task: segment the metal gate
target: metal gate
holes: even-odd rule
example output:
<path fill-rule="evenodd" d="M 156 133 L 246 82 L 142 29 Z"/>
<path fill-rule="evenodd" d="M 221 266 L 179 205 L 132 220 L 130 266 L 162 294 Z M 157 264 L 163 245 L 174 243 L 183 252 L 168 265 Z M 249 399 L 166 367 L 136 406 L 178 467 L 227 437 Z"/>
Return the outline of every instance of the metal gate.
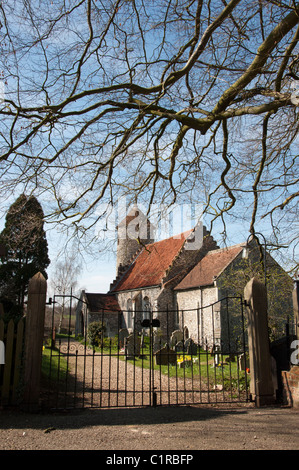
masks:
<path fill-rule="evenodd" d="M 58 332 L 49 336 L 43 352 L 43 385 L 42 401 L 45 407 L 57 409 L 80 408 L 139 407 L 148 406 L 246 402 L 250 400 L 249 391 L 250 372 L 248 363 L 246 326 L 243 311 L 243 302 L 241 297 L 227 297 L 214 304 L 200 308 L 186 310 L 147 312 L 142 319 L 143 312 L 135 312 L 133 328 L 134 333 L 130 333 L 123 328 L 125 312 L 100 311 L 93 331 L 85 325 L 85 336 L 75 338 L 73 328 L 72 306 L 70 301 L 68 315 L 64 312 L 63 322 L 65 327 Z M 73 299 L 71 296 L 54 296 L 53 309 L 53 332 L 59 297 Z M 111 326 L 113 314 L 114 332 Z"/>

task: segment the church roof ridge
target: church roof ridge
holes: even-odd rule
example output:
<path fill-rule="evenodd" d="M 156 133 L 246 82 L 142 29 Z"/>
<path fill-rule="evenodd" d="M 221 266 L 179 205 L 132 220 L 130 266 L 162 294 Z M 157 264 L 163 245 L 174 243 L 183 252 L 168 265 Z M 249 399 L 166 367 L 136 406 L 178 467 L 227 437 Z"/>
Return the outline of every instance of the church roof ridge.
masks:
<path fill-rule="evenodd" d="M 116 292 L 122 290 L 127 290 L 157 285 L 161 285 L 163 279 L 166 273 L 181 250 L 185 242 L 194 229 L 191 229 L 171 237 L 150 243 L 144 246 L 142 250 L 137 255 L 133 262 L 119 280 L 115 283 L 110 292 Z"/>
<path fill-rule="evenodd" d="M 182 280 L 175 288 L 175 290 L 191 289 L 191 288 L 203 286 L 212 285 L 214 281 L 230 264 L 242 251 L 244 244 L 239 244 L 229 247 L 221 248 L 209 251 Z"/>

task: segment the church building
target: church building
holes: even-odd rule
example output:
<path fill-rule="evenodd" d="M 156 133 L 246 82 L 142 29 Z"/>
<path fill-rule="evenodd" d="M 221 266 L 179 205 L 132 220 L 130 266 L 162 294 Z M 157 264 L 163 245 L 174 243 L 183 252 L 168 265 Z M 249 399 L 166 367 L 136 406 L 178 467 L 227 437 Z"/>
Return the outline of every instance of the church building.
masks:
<path fill-rule="evenodd" d="M 105 325 L 105 335 L 112 336 L 118 334 L 119 330 L 125 328 L 130 332 L 142 330 L 144 320 L 158 320 L 160 335 L 167 341 L 173 332 L 179 330 L 184 331 L 185 337 L 190 337 L 199 344 L 214 345 L 216 333 L 219 342 L 224 338 L 227 321 L 222 312 L 221 300 L 228 292 L 227 275 L 234 276 L 243 260 L 245 244 L 220 249 L 205 227 L 199 224 L 193 229 L 159 241 L 154 241 L 154 228 L 138 208 L 133 208 L 118 226 L 116 277 L 110 286 L 109 292 L 104 294 L 82 292 L 80 301 L 77 308 L 76 334 L 84 334 L 89 323 L 93 321 L 102 321 Z M 268 254 L 267 259 L 276 264 L 279 269 L 284 272 Z M 256 257 L 256 249 L 252 249 L 250 257 Z"/>

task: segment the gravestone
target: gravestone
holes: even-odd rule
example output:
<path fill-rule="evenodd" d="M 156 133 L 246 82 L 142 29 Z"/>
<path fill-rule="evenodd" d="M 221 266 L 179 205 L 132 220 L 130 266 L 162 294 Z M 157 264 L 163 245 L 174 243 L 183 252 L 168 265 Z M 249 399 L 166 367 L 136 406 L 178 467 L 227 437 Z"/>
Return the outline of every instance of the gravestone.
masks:
<path fill-rule="evenodd" d="M 156 334 L 154 334 L 153 337 L 153 352 L 154 354 L 159 351 L 162 347 L 162 337 L 160 335 Z"/>
<path fill-rule="evenodd" d="M 125 342 L 125 338 L 129 336 L 129 333 L 127 328 L 124 328 L 119 330 L 119 347 L 122 348 L 124 347 Z"/>
<path fill-rule="evenodd" d="M 125 338 L 125 354 L 127 359 L 132 359 L 136 356 L 139 356 L 140 354 L 141 339 L 137 332 L 131 334 Z"/>
<path fill-rule="evenodd" d="M 183 352 L 185 351 L 184 346 L 184 345 L 183 341 L 180 341 L 176 343 L 174 349 L 175 347 L 175 351 L 178 352 Z"/>
<path fill-rule="evenodd" d="M 185 342 L 185 350 L 187 354 L 192 355 L 197 355 L 198 351 L 198 347 L 196 343 L 191 339 L 193 338 L 188 338 Z"/>
<path fill-rule="evenodd" d="M 170 345 L 171 347 L 175 346 L 177 342 L 183 341 L 184 336 L 182 331 L 180 330 L 174 330 L 172 334 L 170 340 Z"/>
<path fill-rule="evenodd" d="M 169 364 L 174 365 L 176 364 L 177 356 L 174 350 L 173 350 L 167 345 L 166 345 L 155 354 L 156 362 L 157 365 L 167 365 Z"/>

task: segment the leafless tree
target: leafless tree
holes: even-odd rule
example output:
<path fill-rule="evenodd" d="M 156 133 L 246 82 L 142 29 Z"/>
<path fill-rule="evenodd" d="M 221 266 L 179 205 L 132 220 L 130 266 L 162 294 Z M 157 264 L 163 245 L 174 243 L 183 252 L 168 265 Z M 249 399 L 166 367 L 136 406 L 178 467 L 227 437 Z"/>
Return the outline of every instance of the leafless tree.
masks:
<path fill-rule="evenodd" d="M 295 88 L 299 79 L 298 63 L 299 5 L 295 0 L 149 0 L 54 0 L 47 2 L 36 0 L 2 0 L 0 7 L 1 79 L 5 86 L 5 97 L 0 106 L 0 165 L 2 201 L 20 186 L 47 198 L 48 219 L 72 224 L 76 229 L 84 232 L 104 216 L 98 205 L 114 204 L 120 195 L 147 203 L 202 202 L 206 216 L 212 222 L 220 218 L 225 223 L 227 216 L 244 217 L 252 234 L 260 220 L 271 221 L 273 232 L 270 242 L 297 247 L 298 217 L 298 100 Z"/>
<path fill-rule="evenodd" d="M 60 332 L 65 314 L 66 308 L 69 308 L 71 299 L 71 295 L 75 295 L 78 293 L 74 290 L 78 287 L 78 278 L 81 268 L 77 253 L 73 252 L 67 253 L 57 261 L 51 282 L 51 286 L 54 293 L 55 293 L 60 313 L 59 317 L 58 332 Z"/>

